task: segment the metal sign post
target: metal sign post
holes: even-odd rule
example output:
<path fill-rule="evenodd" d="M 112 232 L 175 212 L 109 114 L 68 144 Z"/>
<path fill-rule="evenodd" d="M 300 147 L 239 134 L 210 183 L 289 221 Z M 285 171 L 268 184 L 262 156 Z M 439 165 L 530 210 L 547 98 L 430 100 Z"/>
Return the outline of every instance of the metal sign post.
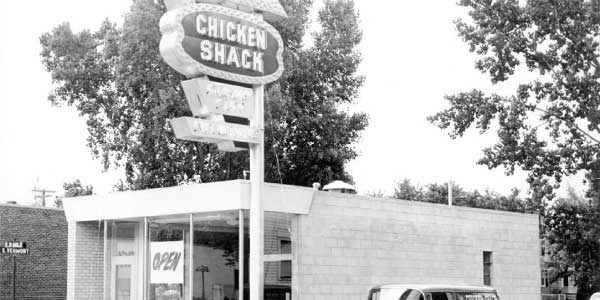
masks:
<path fill-rule="evenodd" d="M 11 242 L 7 242 L 3 243 L 0 247 L 0 254 L 8 254 L 12 256 L 13 264 L 12 288 L 13 300 L 16 300 L 16 272 L 17 268 L 16 261 L 16 255 L 29 255 L 29 250 L 26 243 L 14 240 L 16 241 Z"/>
<path fill-rule="evenodd" d="M 16 255 L 13 254 L 13 300 L 16 300 Z"/>
<path fill-rule="evenodd" d="M 263 300 L 264 285 L 264 265 L 263 261 L 264 249 L 264 212 L 262 200 L 264 177 L 264 85 L 259 85 L 254 88 L 254 98 L 256 111 L 254 119 L 250 124 L 259 129 L 259 143 L 255 144 L 250 147 L 250 181 L 251 187 L 250 210 L 250 247 L 249 268 L 250 300 Z"/>

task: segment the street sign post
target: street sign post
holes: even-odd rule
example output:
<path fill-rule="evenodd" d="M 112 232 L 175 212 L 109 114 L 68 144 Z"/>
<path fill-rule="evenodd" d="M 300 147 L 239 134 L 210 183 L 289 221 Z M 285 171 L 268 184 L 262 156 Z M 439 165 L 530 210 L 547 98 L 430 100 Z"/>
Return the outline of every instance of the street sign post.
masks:
<path fill-rule="evenodd" d="M 12 242 L 7 242 L 3 243 L 0 247 L 0 254 L 8 254 L 21 255 L 25 255 L 29 254 L 29 250 L 25 242 L 21 242 L 16 241 Z"/>
<path fill-rule="evenodd" d="M 13 290 L 12 292 L 13 296 L 13 300 L 16 300 L 16 272 L 17 268 L 16 261 L 16 255 L 29 255 L 29 250 L 25 242 L 17 241 L 16 240 L 11 242 L 4 242 L 0 247 L 0 254 L 8 254 L 12 256 L 13 264 Z"/>
<path fill-rule="evenodd" d="M 216 143 L 221 151 L 231 152 L 249 150 L 250 154 L 251 193 L 250 204 L 250 300 L 263 300 L 264 278 L 264 213 L 262 201 L 264 178 L 264 85 L 278 79 L 283 72 L 283 41 L 276 29 L 266 22 L 288 17 L 278 0 L 224 0 L 216 1 L 219 5 L 207 3 L 196 3 L 192 0 L 165 0 L 168 11 L 160 19 L 161 40 L 160 51 L 164 61 L 177 71 L 191 79 L 181 82 L 193 117 L 179 117 L 170 121 L 177 138 L 191 141 Z M 239 299 L 243 299 L 243 272 L 239 272 Z M 228 83 L 212 82 L 208 76 L 220 79 Z"/>

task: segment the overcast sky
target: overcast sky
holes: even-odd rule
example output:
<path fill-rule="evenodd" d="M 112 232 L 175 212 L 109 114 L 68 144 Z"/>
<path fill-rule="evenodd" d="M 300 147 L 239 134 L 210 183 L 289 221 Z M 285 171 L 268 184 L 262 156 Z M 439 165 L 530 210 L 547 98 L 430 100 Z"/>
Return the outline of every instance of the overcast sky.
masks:
<path fill-rule="evenodd" d="M 512 187 L 526 188 L 523 173 L 507 178 L 502 170 L 489 170 L 485 167 L 476 165 L 484 147 L 494 144 L 494 133 L 482 137 L 476 130 L 459 140 L 451 140 L 446 133 L 428 123 L 426 117 L 446 107 L 443 95 L 478 88 L 507 95 L 513 91 L 517 80 L 493 87 L 484 75 L 473 69 L 474 57 L 457 35 L 452 20 L 465 15 L 465 9 L 456 6 L 455 1 L 413 1 L 355 0 L 360 13 L 364 37 L 360 49 L 364 59 L 359 72 L 367 78 L 355 108 L 370 115 L 370 124 L 357 147 L 361 155 L 349 165 L 359 191 L 365 193 L 381 190 L 390 194 L 395 183 L 406 177 L 417 183 L 444 182 L 450 179 L 468 189 L 489 189 L 506 194 Z M 131 3 L 126 0 L 87 1 L 64 0 L 35 1 L 8 1 L 3 4 L 3 16 L 0 20 L 0 183 L 3 193 L 0 202 L 17 201 L 24 204 L 32 203 L 34 186 L 62 192 L 62 182 L 78 179 L 93 186 L 98 193 L 108 192 L 122 175 L 117 171 L 102 172 L 100 162 L 93 159 L 86 145 L 87 134 L 84 120 L 78 116 L 75 109 L 52 107 L 46 97 L 52 89 L 51 79 L 41 63 L 39 36 L 62 22 L 70 22 L 74 31 L 86 28 L 96 30 L 104 17 L 119 22 Z M 569 182 L 577 188 L 582 189 L 579 178 Z"/>

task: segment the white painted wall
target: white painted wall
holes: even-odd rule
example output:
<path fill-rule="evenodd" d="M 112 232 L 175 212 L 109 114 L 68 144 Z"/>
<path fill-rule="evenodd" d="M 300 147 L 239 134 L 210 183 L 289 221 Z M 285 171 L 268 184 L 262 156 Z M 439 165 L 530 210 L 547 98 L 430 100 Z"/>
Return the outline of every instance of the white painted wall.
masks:
<path fill-rule="evenodd" d="M 483 285 L 483 251 L 493 251 L 492 286 L 497 289 L 502 300 L 523 300 L 540 299 L 539 232 L 537 215 L 512 213 L 417 202 L 333 193 L 320 192 L 315 195 L 310 213 L 293 219 L 292 239 L 293 245 L 293 299 L 357 299 L 364 300 L 370 287 L 377 284 L 396 283 L 422 283 Z"/>

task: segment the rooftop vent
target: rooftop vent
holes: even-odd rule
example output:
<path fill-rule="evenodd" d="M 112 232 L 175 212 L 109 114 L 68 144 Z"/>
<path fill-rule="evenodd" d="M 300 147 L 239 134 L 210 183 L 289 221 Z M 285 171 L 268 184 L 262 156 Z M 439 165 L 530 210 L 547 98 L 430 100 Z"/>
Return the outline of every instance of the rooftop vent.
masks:
<path fill-rule="evenodd" d="M 338 180 L 330 183 L 324 186 L 323 189 L 325 191 L 341 193 L 356 194 L 356 190 L 354 186 L 342 181 Z"/>

